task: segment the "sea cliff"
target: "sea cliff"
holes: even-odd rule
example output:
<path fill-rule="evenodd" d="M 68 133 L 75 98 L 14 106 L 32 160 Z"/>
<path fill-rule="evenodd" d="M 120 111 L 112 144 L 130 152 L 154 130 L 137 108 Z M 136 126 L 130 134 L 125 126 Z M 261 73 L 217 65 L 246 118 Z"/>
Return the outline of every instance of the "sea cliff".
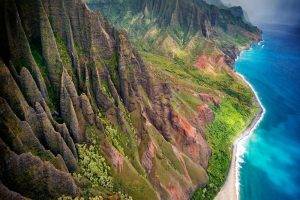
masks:
<path fill-rule="evenodd" d="M 230 161 L 230 148 L 234 138 L 256 114 L 258 108 L 251 88 L 233 72 L 231 64 L 242 47 L 260 39 L 261 32 L 242 18 L 234 15 L 229 9 L 209 5 L 202 1 L 171 1 L 164 0 L 142 1 L 93 1 L 86 4 L 79 0 L 5 0 L 0 2 L 0 37 L 1 41 L 0 58 L 0 197 L 4 199 L 68 199 L 78 197 L 93 199 L 188 199 L 195 190 L 200 188 L 193 197 L 199 199 L 212 199 L 223 184 Z"/>

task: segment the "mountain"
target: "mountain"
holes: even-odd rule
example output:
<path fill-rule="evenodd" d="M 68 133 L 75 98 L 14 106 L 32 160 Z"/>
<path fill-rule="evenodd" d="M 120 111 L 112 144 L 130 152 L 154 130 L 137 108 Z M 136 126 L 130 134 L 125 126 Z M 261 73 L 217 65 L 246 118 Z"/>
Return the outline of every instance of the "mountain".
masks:
<path fill-rule="evenodd" d="M 239 16 L 244 19 L 246 23 L 249 23 L 250 21 L 248 15 L 245 11 L 245 10 L 241 9 L 243 8 L 239 6 L 233 6 L 229 3 L 224 3 L 220 0 L 207 0 L 205 1 L 209 4 L 214 5 L 219 8 L 224 9 L 229 9 L 234 16 L 236 16 L 236 13 L 239 13 Z"/>
<path fill-rule="evenodd" d="M 128 0 L 124 1 L 120 0 L 91 0 L 89 6 L 93 9 L 101 11 L 103 15 L 109 19 L 109 21 L 119 28 L 127 30 L 134 42 L 147 51 L 154 50 L 164 54 L 167 54 L 188 60 L 188 56 L 184 57 L 183 54 L 187 54 L 190 56 L 192 51 L 199 56 L 199 49 L 196 49 L 197 44 L 208 41 L 212 41 L 217 48 L 222 51 L 228 62 L 232 64 L 239 50 L 248 45 L 253 41 L 260 41 L 261 31 L 256 27 L 250 24 L 244 20 L 243 11 L 240 7 L 234 7 L 226 9 L 221 9 L 213 5 L 210 5 L 201 0 L 152 0 L 148 1 L 144 0 L 139 1 L 135 0 Z"/>
<path fill-rule="evenodd" d="M 203 127 L 205 138 L 212 150 L 207 171 L 209 176 L 209 183 L 202 189 L 197 190 L 193 195 L 193 199 L 213 199 L 224 182 L 230 161 L 230 149 L 232 140 L 252 119 L 258 109 L 253 94 L 233 71 L 233 63 L 241 51 L 250 47 L 253 42 L 261 41 L 261 31 L 245 20 L 244 12 L 241 7 L 218 7 L 201 0 L 115 0 L 111 1 L 105 0 L 91 0 L 87 2 L 91 9 L 100 11 L 106 18 L 120 30 L 124 30 L 128 32 L 130 40 L 139 51 L 143 59 L 152 69 L 153 73 L 159 80 L 170 83 L 174 96 L 180 97 L 181 102 L 175 106 L 180 108 L 179 113 L 183 114 L 187 119 L 191 119 L 194 114 L 189 114 L 188 110 L 198 113 L 197 107 L 202 104 L 197 97 L 200 91 L 201 101 L 207 97 L 217 99 L 220 104 L 216 105 L 207 104 L 212 111 L 214 119 Z"/>
<path fill-rule="evenodd" d="M 91 199 L 188 199 L 195 189 L 207 185 L 209 177 L 215 170 L 224 177 L 219 180 L 210 178 L 218 183 L 207 197 L 214 194 L 222 184 L 229 164 L 230 151 L 229 147 L 232 137 L 239 132 L 256 113 L 256 106 L 251 89 L 237 76 L 227 64 L 235 58 L 230 53 L 238 53 L 239 48 L 259 39 L 260 33 L 258 29 L 241 21 L 240 17 L 233 17 L 227 9 L 223 11 L 199 1 L 178 1 L 177 5 L 170 1 L 155 0 L 151 1 L 110 1 L 102 0 L 90 6 L 101 8 L 100 13 L 91 11 L 87 5 L 80 0 L 2 0 L 0 4 L 0 184 L 0 199 L 68 199 L 79 197 Z M 233 41 L 232 37 L 219 43 L 218 34 L 230 35 L 238 30 L 239 41 Z M 185 53 L 193 51 L 198 56 L 196 66 L 189 66 L 193 59 Z M 134 21 L 133 16 L 141 16 L 123 30 L 119 27 L 128 20 Z M 224 161 L 221 166 L 217 165 L 219 153 L 223 154 Z M 149 33 L 147 39 L 139 41 L 143 33 Z M 114 17 L 123 20 L 111 26 Z M 173 24 L 181 29 L 177 32 L 172 28 Z M 164 35 L 160 37 L 152 25 Z M 135 26 L 139 27 L 136 32 L 129 29 Z M 193 18 L 184 18 L 187 12 Z M 158 48 L 164 54 L 154 53 Z M 147 20 L 149 26 L 145 26 L 143 20 Z M 125 7 L 128 17 L 123 16 Z M 157 19 L 153 19 L 154 14 L 159 14 Z M 183 13 L 183 8 L 191 10 Z M 136 40 L 131 38 L 137 36 Z"/>
<path fill-rule="evenodd" d="M 219 8 L 226 8 L 225 4 L 220 0 L 205 0 L 206 3 L 217 6 Z"/>

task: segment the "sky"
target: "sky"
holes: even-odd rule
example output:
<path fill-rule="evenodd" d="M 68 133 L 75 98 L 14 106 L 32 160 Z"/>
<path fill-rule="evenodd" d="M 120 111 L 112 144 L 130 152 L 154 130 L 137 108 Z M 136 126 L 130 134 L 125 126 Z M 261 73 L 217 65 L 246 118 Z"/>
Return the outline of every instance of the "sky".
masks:
<path fill-rule="evenodd" d="M 249 17 L 251 22 L 261 24 L 266 23 L 279 24 L 296 25 L 300 25 L 300 0 L 221 0 L 225 3 L 229 3 L 233 5 L 239 5 L 243 7 L 246 11 Z"/>

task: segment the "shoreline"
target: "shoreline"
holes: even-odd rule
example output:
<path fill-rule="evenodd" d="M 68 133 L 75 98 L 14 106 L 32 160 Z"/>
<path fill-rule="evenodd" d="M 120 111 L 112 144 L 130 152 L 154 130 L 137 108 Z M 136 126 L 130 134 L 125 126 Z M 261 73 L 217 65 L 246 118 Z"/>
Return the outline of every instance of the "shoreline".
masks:
<path fill-rule="evenodd" d="M 240 188 L 239 179 L 240 158 L 244 153 L 243 146 L 249 139 L 262 120 L 266 111 L 260 100 L 256 91 L 251 84 L 243 75 L 237 72 L 235 72 L 251 89 L 253 92 L 255 96 L 255 100 L 259 107 L 259 111 L 252 120 L 245 130 L 244 129 L 232 145 L 232 157 L 230 166 L 228 174 L 225 182 L 221 189 L 218 193 L 214 200 L 238 200 L 239 198 L 239 186 Z"/>

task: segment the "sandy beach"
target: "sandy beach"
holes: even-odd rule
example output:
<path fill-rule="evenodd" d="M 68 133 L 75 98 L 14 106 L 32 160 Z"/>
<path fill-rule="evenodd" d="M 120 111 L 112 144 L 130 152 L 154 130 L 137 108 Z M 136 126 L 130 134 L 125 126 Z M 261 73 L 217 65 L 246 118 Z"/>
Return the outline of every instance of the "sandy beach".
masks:
<path fill-rule="evenodd" d="M 237 138 L 233 144 L 232 153 L 232 158 L 230 167 L 229 172 L 227 176 L 227 178 L 223 186 L 220 191 L 215 198 L 215 200 L 238 200 L 239 198 L 239 184 L 237 181 L 239 175 L 237 174 L 239 173 L 238 169 L 239 165 L 238 160 L 240 153 L 239 145 L 241 145 L 242 141 L 247 141 L 262 119 L 265 112 L 265 109 L 261 103 L 256 92 L 250 83 L 240 74 L 238 74 L 251 88 L 255 94 L 258 105 L 260 105 L 260 110 L 259 112 L 249 125 L 242 133 L 239 138 Z"/>

